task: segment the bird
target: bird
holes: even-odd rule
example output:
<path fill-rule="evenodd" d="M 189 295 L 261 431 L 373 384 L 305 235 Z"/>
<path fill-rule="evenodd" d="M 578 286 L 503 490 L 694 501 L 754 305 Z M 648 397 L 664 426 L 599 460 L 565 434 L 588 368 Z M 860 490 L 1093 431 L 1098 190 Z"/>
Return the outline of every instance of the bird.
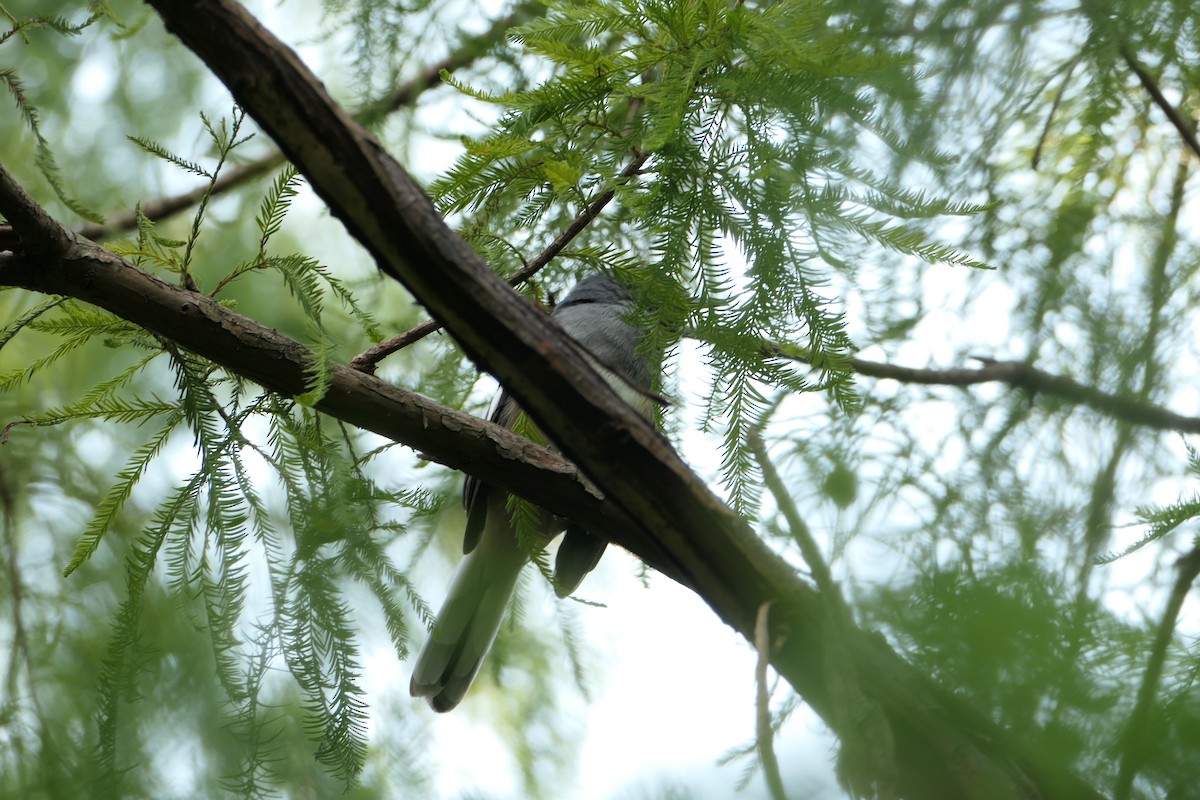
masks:
<path fill-rule="evenodd" d="M 520 542 L 508 509 L 508 494 L 469 475 L 464 483 L 463 500 L 467 513 L 463 555 L 431 630 L 416 659 L 410 683 L 410 695 L 425 698 L 436 712 L 446 712 L 456 707 L 470 688 L 497 634 L 521 570 L 530 559 L 527 549 Z M 551 317 L 581 348 L 587 359 L 625 401 L 648 418 L 653 411 L 652 374 L 649 359 L 641 352 L 645 332 L 636 322 L 632 297 L 623 285 L 606 274 L 596 273 L 581 279 L 553 309 Z M 537 516 L 536 528 L 549 539 L 566 529 L 555 560 L 554 589 L 560 599 L 570 595 L 599 561 L 608 542 L 577 525 L 543 512 Z M 490 421 L 513 429 L 523 412 L 513 396 L 502 389 L 493 402 Z"/>

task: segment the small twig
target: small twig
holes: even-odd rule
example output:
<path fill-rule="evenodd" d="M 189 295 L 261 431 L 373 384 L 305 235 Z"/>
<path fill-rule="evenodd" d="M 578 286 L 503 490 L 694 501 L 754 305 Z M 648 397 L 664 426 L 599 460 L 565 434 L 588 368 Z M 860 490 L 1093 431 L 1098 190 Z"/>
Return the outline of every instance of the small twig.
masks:
<path fill-rule="evenodd" d="M 615 186 L 595 197 L 547 247 L 506 280 L 512 286 L 518 286 L 540 271 L 595 219 L 615 195 Z M 376 366 L 382 359 L 410 345 L 441 329 L 441 323 L 430 319 L 398 335 L 377 344 L 358 355 L 349 362 L 349 367 L 373 375 Z M 637 152 L 618 176 L 623 180 L 636 175 L 649 157 L 648 153 Z"/>
<path fill-rule="evenodd" d="M 777 759 L 773 746 L 773 731 L 769 703 L 769 688 L 767 684 L 767 674 L 770 657 L 769 610 L 773 601 L 767 601 L 760 606 L 757 613 L 755 629 L 755 643 L 758 653 L 755 672 L 757 689 L 756 700 L 756 713 L 757 747 L 764 772 L 765 780 L 773 800 L 787 800 Z"/>
<path fill-rule="evenodd" d="M 1145 756 L 1147 746 L 1145 728 L 1159 685 L 1168 647 L 1173 636 L 1179 612 L 1192 585 L 1200 574 L 1200 544 L 1178 560 L 1177 565 L 1178 574 L 1159 626 L 1124 739 L 1124 747 L 1116 786 L 1114 792 L 1114 800 L 1129 800 L 1134 779 Z"/>
<path fill-rule="evenodd" d="M 407 347 L 441 329 L 441 324 L 434 319 L 428 319 L 418 325 L 396 336 L 374 345 L 353 358 L 348 364 L 351 368 L 371 375 L 375 374 L 375 368 L 379 361 L 391 354 Z"/>
<path fill-rule="evenodd" d="M 1153 77 L 1140 65 L 1126 45 L 1122 44 L 1120 48 L 1121 56 L 1129 67 L 1135 74 L 1154 102 L 1163 112 L 1195 155 L 1200 156 L 1200 142 L 1197 138 L 1194 122 L 1184 118 L 1175 107 L 1168 102 Z"/>
<path fill-rule="evenodd" d="M 550 244 L 519 271 L 510 277 L 509 281 L 513 286 L 523 282 L 541 270 L 555 257 L 580 233 L 592 222 L 615 196 L 615 186 L 610 188 L 592 200 Z M 637 175 L 650 155 L 643 152 L 635 152 L 634 157 L 618 175 L 621 182 Z"/>
<path fill-rule="evenodd" d="M 1200 434 L 1200 417 L 1184 416 L 1138 399 L 1108 393 L 1066 377 L 1043 371 L 1026 362 L 1001 361 L 975 356 L 984 365 L 978 368 L 923 369 L 870 361 L 853 357 L 845 360 L 845 365 L 860 375 L 914 384 L 964 387 L 983 383 L 1000 382 L 1035 393 L 1047 394 L 1084 405 L 1123 421 L 1156 429 Z M 768 355 L 806 363 L 812 363 L 805 352 L 773 342 L 763 342 L 763 352 Z"/>
<path fill-rule="evenodd" d="M 496 21 L 483 33 L 465 39 L 453 53 L 423 69 L 420 74 L 397 86 L 385 96 L 361 107 L 353 114 L 360 122 L 369 123 L 411 104 L 426 90 L 438 86 L 443 72 L 452 72 L 470 64 L 484 52 L 486 45 L 497 40 L 505 31 L 532 14 L 544 13 L 536 3 L 524 3 L 511 14 Z M 218 195 L 242 185 L 256 177 L 270 172 L 286 162 L 285 156 L 276 149 L 223 175 L 211 186 L 211 195 Z M 210 189 L 205 185 L 179 194 L 142 204 L 142 217 L 157 222 L 188 209 L 200 201 Z M 132 230 L 137 227 L 137 213 L 131 210 L 113 216 L 104 224 L 88 224 L 77 230 L 80 235 L 95 241 L 114 234 Z"/>
<path fill-rule="evenodd" d="M 756 429 L 748 434 L 747 443 L 759 464 L 764 483 L 774 499 L 777 507 L 787 523 L 791 534 L 799 546 L 819 591 L 832 605 L 844 619 L 849 619 L 846 615 L 846 605 L 817 544 L 778 472 L 770 458 L 760 432 Z"/>
<path fill-rule="evenodd" d="M 488 29 L 479 34 L 465 38 L 454 51 L 441 60 L 426 67 L 418 76 L 398 86 L 386 96 L 368 104 L 357 111 L 355 115 L 360 122 L 368 124 L 385 115 L 412 104 L 421 93 L 440 84 L 442 72 L 452 72 L 474 62 L 493 44 L 504 37 L 508 30 L 534 17 L 544 15 L 546 7 L 538 2 L 524 2 L 515 7 L 510 14 L 494 21 Z"/>
<path fill-rule="evenodd" d="M 28 418 L 21 418 L 23 419 L 13 420 L 4 425 L 0 432 L 0 445 L 7 445 L 9 440 L 10 432 L 16 426 L 24 424 L 36 425 L 35 422 Z"/>
<path fill-rule="evenodd" d="M 1030 166 L 1034 171 L 1038 169 L 1043 149 L 1048 138 L 1053 121 L 1064 98 L 1074 72 L 1081 60 L 1084 52 L 1080 51 L 1070 61 L 1065 68 L 1063 77 L 1047 114 L 1046 120 L 1031 158 Z"/>
<path fill-rule="evenodd" d="M 143 204 L 141 208 L 142 217 L 157 222 L 188 209 L 203 199 L 205 195 L 219 195 L 277 167 L 286 161 L 281 153 L 277 149 L 256 160 L 239 166 L 223 174 L 211 186 L 205 185 L 179 194 Z M 104 224 L 89 224 L 77 229 L 81 236 L 96 241 L 116 233 L 133 230 L 137 227 L 137 212 L 133 210 L 114 215 Z"/>

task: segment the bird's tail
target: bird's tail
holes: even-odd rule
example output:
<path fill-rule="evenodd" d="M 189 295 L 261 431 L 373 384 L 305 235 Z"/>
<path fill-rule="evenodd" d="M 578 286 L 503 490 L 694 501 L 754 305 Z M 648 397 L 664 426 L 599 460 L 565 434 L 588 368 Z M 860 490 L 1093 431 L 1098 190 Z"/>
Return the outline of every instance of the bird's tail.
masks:
<path fill-rule="evenodd" d="M 528 556 L 517 540 L 502 504 L 498 509 L 489 509 L 488 520 L 478 546 L 460 562 L 434 627 L 417 657 L 410 684 L 410 694 L 426 697 L 432 708 L 439 712 L 449 711 L 459 703 L 472 683 L 499 629 L 509 599 Z"/>

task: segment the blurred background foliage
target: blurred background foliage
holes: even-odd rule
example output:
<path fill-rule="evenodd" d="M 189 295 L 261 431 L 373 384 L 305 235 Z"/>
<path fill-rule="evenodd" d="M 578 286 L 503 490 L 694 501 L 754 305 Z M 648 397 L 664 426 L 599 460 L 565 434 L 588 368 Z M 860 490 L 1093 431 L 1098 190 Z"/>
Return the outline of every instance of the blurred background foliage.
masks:
<path fill-rule="evenodd" d="M 1189 437 L 1114 417 L 1049 391 L 990 383 L 957 388 L 946 377 L 895 381 L 858 375 L 850 357 L 914 367 L 973 368 L 986 359 L 1025 361 L 1098 390 L 1189 415 L 1198 407 L 1196 154 L 1153 96 L 1160 93 L 1195 137 L 1200 36 L 1192 2 L 1128 2 L 626 3 L 608 0 L 560 5 L 291 0 L 250 5 L 433 192 L 453 223 L 506 275 L 542 249 L 599 190 L 616 184 L 617 200 L 525 292 L 540 299 L 600 265 L 627 277 L 667 331 L 666 428 L 686 455 L 781 550 L 801 561 L 745 442 L 758 427 L 859 619 L 969 704 L 1118 797 L 1188 798 L 1200 783 L 1195 600 L 1187 597 L 1165 651 L 1154 647 L 1182 555 L 1196 546 Z M 245 506 L 214 522 L 204 501 L 146 582 L 132 626 L 123 625 L 135 565 L 167 497 L 206 465 L 195 449 L 219 441 L 181 425 L 112 519 L 97 550 L 66 578 L 78 542 L 130 458 L 158 429 L 101 418 L 8 429 L 0 460 L 4 544 L 0 631 L 6 646 L 0 714 L 0 795 L 17 797 L 142 796 L 433 797 L 428 716 L 391 694 L 364 693 L 361 642 L 384 641 L 401 656 L 425 609 L 407 570 L 430 549 L 453 555 L 462 526 L 457 479 L 379 441 L 226 381 L 189 412 L 223 425 L 215 408 L 254 410 L 243 431 L 293 465 L 302 485 L 287 485 L 246 451 L 267 524 Z M 210 170 L 227 149 L 227 172 L 270 156 L 264 135 L 230 150 L 208 132 L 237 118 L 226 93 L 140 2 L 7 2 L 0 71 L 14 101 L 0 117 L 0 159 L 57 218 L 82 229 L 84 208 L 108 220 L 205 183 L 130 141 L 134 136 Z M 401 288 L 384 280 L 306 189 L 276 208 L 288 216 L 268 238 L 257 223 L 277 167 L 212 197 L 194 239 L 193 278 L 206 291 L 262 249 L 311 258 L 295 269 L 253 270 L 220 294 L 238 310 L 343 360 L 424 318 Z M 579 695 L 594 681 L 570 606 L 545 614 L 544 585 L 528 580 L 471 700 L 512 750 L 524 797 L 575 794 Z M 71 405 L 154 349 L 111 326 L 27 379 L 21 371 L 63 343 L 62 330 L 26 327 L 0 349 L 0 422 L 7 424 Z M 489 390 L 447 336 L 433 335 L 387 360 L 381 376 L 483 415 Z M 202 367 L 166 350 L 123 389 L 132 397 L 175 399 L 202 385 Z M 212 617 L 225 576 L 220 533 L 247 530 L 245 605 Z M 389 94 L 449 56 L 454 79 L 388 108 Z M 288 661 L 289 621 L 321 625 L 311 666 Z M 0 291 L 0 325 L 18 320 L 46 298 Z M 196 205 L 153 226 L 163 240 L 191 239 Z M 1134 707 L 1153 652 L 1165 659 L 1152 706 Z M 371 319 L 340 302 L 328 282 L 297 288 L 319 263 Z M 323 687 L 304 683 L 340 673 L 352 690 L 340 711 Z M 642 147 L 650 155 L 639 182 L 614 179 Z M 71 33 L 28 20 L 55 15 L 76 26 L 96 15 L 96 23 Z M 296 583 L 289 601 L 272 600 L 279 567 Z M 64 200 L 47 179 L 38 138 L 53 156 Z M 128 228 L 103 232 L 106 243 L 137 250 Z M 682 785 L 646 796 L 704 796 L 703 787 Z M 217 642 L 225 624 L 248 646 L 230 651 Z M 781 729 L 795 698 L 776 693 Z M 800 359 L 763 355 L 763 338 Z M 1138 778 L 1121 789 L 1122 764 Z"/>

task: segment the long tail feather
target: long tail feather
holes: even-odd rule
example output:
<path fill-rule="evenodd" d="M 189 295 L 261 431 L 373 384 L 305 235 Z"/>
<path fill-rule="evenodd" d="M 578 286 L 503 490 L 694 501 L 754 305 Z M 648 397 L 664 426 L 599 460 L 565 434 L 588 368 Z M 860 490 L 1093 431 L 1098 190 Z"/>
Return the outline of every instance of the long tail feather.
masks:
<path fill-rule="evenodd" d="M 467 692 L 496 636 L 520 572 L 528 557 L 517 541 L 502 503 L 489 503 L 488 518 L 478 546 L 460 562 L 434 628 L 418 655 L 410 684 L 411 695 L 426 697 L 435 711 L 444 712 L 454 708 Z"/>

